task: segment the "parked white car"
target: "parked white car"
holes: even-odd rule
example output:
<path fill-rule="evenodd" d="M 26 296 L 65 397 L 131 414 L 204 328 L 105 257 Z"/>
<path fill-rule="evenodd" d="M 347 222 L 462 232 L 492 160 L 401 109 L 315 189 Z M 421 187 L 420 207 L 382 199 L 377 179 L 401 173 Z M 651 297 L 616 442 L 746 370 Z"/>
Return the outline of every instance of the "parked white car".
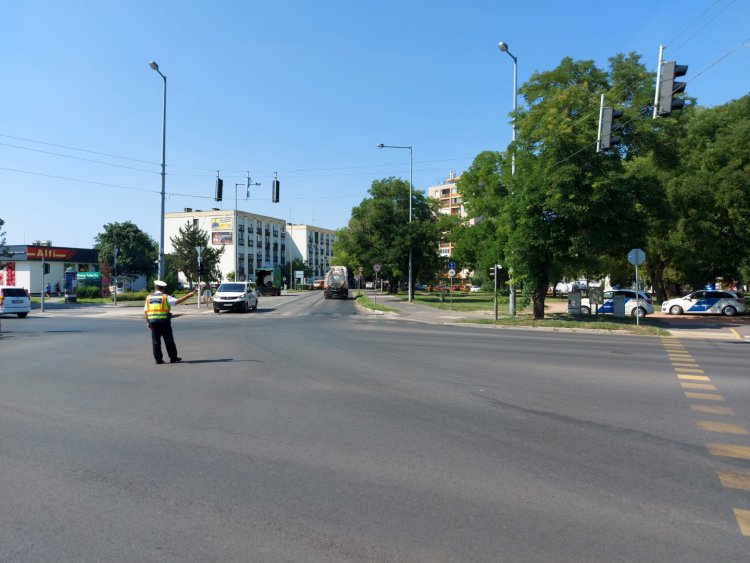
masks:
<path fill-rule="evenodd" d="M 637 296 L 635 290 L 625 289 L 603 291 L 603 302 L 598 309 L 598 313 L 603 314 L 610 314 L 614 313 L 614 302 L 615 296 L 623 296 L 625 303 L 625 314 L 631 316 L 637 316 L 641 318 L 648 314 L 653 314 L 654 310 L 652 298 L 645 291 L 639 291 Z M 589 298 L 587 297 L 581 299 L 581 312 L 584 314 L 590 314 L 592 309 Z"/>
<path fill-rule="evenodd" d="M 662 312 L 678 315 L 683 313 L 692 314 L 721 314 L 729 317 L 746 311 L 745 299 L 736 292 L 728 290 L 699 290 L 682 297 L 668 300 L 662 303 Z"/>
<path fill-rule="evenodd" d="M 0 286 L 0 315 L 10 314 L 14 314 L 21 318 L 25 318 L 31 310 L 31 303 L 29 295 L 25 288 L 12 286 Z"/>
<path fill-rule="evenodd" d="M 215 313 L 219 313 L 223 310 L 239 310 L 243 312 L 253 311 L 257 310 L 258 304 L 258 297 L 256 284 L 252 282 L 225 282 L 220 285 L 213 297 L 213 308 Z"/>

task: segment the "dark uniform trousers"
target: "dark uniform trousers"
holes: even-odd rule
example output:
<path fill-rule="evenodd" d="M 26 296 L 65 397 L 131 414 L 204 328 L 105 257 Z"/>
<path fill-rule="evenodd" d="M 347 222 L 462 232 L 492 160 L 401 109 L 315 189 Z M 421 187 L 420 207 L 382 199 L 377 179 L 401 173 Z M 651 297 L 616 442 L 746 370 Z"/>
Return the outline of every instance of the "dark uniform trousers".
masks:
<path fill-rule="evenodd" d="M 151 330 L 153 353 L 155 360 L 159 361 L 163 359 L 163 354 L 161 346 L 161 340 L 163 337 L 169 359 L 174 360 L 178 357 L 170 320 L 165 321 L 151 321 Z"/>

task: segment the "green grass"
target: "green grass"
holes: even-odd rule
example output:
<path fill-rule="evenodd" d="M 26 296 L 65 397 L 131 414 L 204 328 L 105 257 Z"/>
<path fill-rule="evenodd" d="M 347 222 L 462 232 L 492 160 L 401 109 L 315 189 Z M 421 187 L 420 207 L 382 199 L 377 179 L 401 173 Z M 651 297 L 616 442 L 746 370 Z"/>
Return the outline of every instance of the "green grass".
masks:
<path fill-rule="evenodd" d="M 360 293 L 356 298 L 357 303 L 366 308 L 377 311 L 386 312 L 397 312 L 398 310 L 384 305 L 375 301 Z"/>
<path fill-rule="evenodd" d="M 591 317 L 583 319 L 565 314 L 551 314 L 542 319 L 535 319 L 530 315 L 523 314 L 515 317 L 501 317 L 496 321 L 492 319 L 463 319 L 457 322 L 468 324 L 478 324 L 500 326 L 536 327 L 598 330 L 626 332 L 631 334 L 660 336 L 669 335 L 668 331 L 649 324 L 649 320 L 641 319 L 638 326 L 633 318 L 618 319 L 610 317 Z"/>
<path fill-rule="evenodd" d="M 414 293 L 414 299 L 417 303 L 437 308 L 443 310 L 461 311 L 466 312 L 489 310 L 493 310 L 493 298 L 492 294 L 486 293 L 471 293 L 453 292 L 452 299 L 450 292 L 444 292 L 442 302 L 440 292 L 432 292 L 428 293 Z M 498 302 L 500 306 L 508 303 L 507 297 L 501 296 Z"/>

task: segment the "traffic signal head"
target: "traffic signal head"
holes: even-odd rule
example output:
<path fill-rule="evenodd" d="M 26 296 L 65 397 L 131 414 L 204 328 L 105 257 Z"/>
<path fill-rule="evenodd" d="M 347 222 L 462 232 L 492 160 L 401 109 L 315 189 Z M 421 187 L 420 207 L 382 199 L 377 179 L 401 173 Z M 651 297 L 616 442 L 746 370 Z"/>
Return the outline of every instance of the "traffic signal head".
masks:
<path fill-rule="evenodd" d="M 221 178 L 217 178 L 216 180 L 215 195 L 215 200 L 218 202 L 222 201 L 223 189 L 223 181 Z"/>
<path fill-rule="evenodd" d="M 44 263 L 43 272 L 45 274 L 49 274 L 50 272 L 50 264 L 46 262 Z"/>
<path fill-rule="evenodd" d="M 602 110 L 602 114 L 600 126 L 600 134 L 599 151 L 609 149 L 613 145 L 619 144 L 621 140 L 618 134 L 622 128 L 622 124 L 617 122 L 623 115 L 623 111 L 604 107 Z"/>
<path fill-rule="evenodd" d="M 272 183 L 272 202 L 277 203 L 279 202 L 279 193 L 280 183 L 276 178 Z"/>
<path fill-rule="evenodd" d="M 680 110 L 684 107 L 685 101 L 683 98 L 674 99 L 674 94 L 685 92 L 686 83 L 682 82 L 675 82 L 676 77 L 686 76 L 688 65 L 678 65 L 673 61 L 665 61 L 662 65 L 662 73 L 659 88 L 658 116 L 669 116 L 673 110 Z"/>

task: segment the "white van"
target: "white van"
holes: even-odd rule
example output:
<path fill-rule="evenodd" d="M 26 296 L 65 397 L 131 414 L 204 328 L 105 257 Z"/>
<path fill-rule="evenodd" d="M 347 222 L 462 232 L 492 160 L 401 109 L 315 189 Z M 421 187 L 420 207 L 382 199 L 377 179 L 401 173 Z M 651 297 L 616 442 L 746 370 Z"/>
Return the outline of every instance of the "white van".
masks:
<path fill-rule="evenodd" d="M 21 318 L 25 318 L 31 310 L 31 304 L 28 292 L 23 287 L 5 286 L 0 286 L 0 315 L 10 314 L 14 314 Z"/>

